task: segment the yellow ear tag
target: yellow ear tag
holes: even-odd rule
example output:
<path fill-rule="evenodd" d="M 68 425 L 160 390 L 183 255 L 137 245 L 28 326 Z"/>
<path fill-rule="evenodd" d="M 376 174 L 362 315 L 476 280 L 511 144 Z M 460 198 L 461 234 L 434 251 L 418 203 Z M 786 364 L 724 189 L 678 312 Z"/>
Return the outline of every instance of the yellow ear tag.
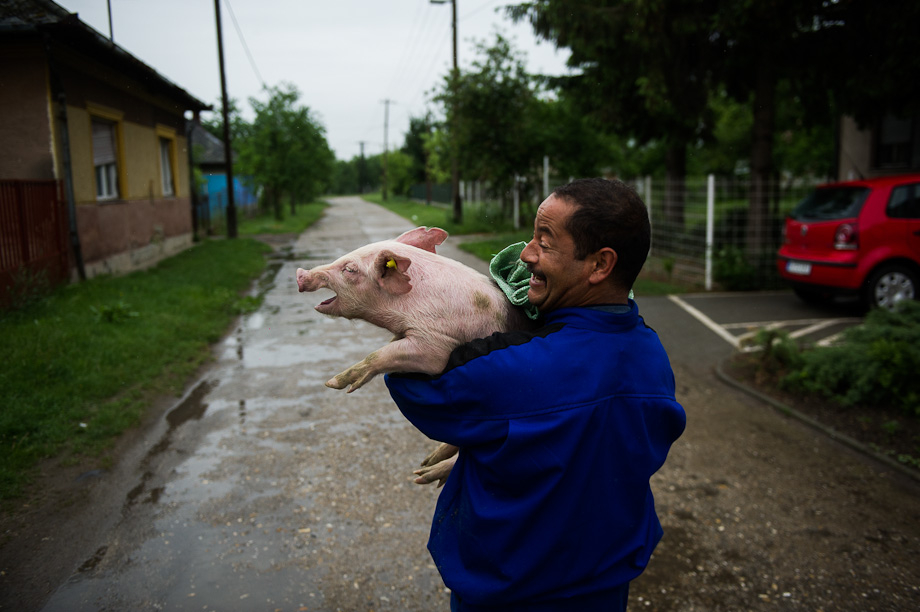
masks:
<path fill-rule="evenodd" d="M 398 266 L 397 265 L 394 259 L 389 259 L 386 264 L 387 269 L 388 268 L 395 268 Z"/>

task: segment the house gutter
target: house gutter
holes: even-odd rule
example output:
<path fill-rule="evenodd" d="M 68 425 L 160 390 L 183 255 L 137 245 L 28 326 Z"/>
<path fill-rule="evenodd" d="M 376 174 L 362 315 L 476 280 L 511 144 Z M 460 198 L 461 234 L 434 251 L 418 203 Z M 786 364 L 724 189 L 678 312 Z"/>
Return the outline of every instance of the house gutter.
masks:
<path fill-rule="evenodd" d="M 86 276 L 79 233 L 77 226 L 71 155 L 69 139 L 69 131 L 66 106 L 66 96 L 55 68 L 52 56 L 50 37 L 45 32 L 43 35 L 49 70 L 49 77 L 52 93 L 57 98 L 58 108 L 57 114 L 60 125 L 62 157 L 62 162 L 65 186 L 65 193 L 68 209 L 70 242 L 72 247 L 79 279 L 82 281 L 86 280 Z"/>

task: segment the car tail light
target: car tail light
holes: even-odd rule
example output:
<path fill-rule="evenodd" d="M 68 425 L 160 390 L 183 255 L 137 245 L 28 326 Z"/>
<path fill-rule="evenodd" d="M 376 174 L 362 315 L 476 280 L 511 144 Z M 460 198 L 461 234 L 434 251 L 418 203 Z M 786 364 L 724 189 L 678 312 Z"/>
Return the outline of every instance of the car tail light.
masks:
<path fill-rule="evenodd" d="M 834 248 L 837 250 L 854 250 L 858 249 L 858 226 L 854 223 L 845 223 L 837 227 L 834 236 Z"/>

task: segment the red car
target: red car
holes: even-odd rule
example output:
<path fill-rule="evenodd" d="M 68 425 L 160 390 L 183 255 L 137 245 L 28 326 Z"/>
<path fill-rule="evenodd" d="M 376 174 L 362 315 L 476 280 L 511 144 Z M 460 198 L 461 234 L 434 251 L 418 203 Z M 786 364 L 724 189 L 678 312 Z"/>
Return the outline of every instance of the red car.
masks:
<path fill-rule="evenodd" d="M 829 184 L 819 187 L 797 205 L 785 222 L 784 243 L 778 253 L 777 266 L 781 276 L 791 282 L 797 296 L 810 301 L 828 299 L 836 295 L 856 295 L 869 307 L 893 308 L 902 299 L 920 299 L 920 173 Z"/>

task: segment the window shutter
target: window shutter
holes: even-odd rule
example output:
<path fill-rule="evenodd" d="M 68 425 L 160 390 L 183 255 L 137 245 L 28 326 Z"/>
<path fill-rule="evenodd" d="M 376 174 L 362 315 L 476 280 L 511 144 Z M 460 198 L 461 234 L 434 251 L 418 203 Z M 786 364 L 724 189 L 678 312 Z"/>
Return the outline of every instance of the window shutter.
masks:
<path fill-rule="evenodd" d="M 116 162 L 116 155 L 114 139 L 114 128 L 113 124 L 103 122 L 94 120 L 92 124 L 93 150 L 94 166 L 110 164 Z"/>

